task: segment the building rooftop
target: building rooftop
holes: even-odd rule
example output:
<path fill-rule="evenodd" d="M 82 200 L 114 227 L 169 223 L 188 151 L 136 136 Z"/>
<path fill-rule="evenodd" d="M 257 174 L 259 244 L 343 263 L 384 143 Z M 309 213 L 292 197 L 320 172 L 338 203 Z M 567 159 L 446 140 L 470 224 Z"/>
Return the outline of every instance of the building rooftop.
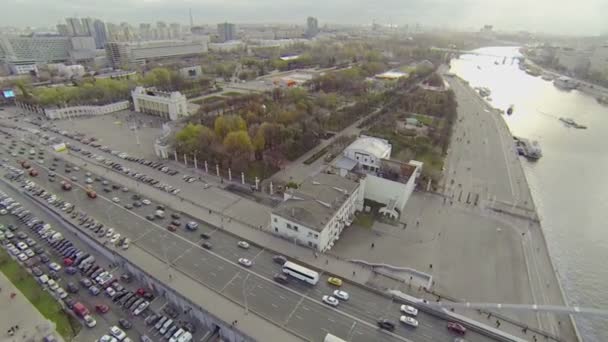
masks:
<path fill-rule="evenodd" d="M 323 229 L 336 212 L 359 186 L 359 183 L 350 180 L 333 174 L 321 173 L 305 180 L 297 190 L 285 194 L 286 200 L 280 204 L 273 210 L 273 214 L 275 214 L 319 232 Z"/>
<path fill-rule="evenodd" d="M 356 150 L 363 151 L 378 158 L 389 158 L 391 155 L 386 155 L 391 149 L 391 145 L 387 140 L 379 138 L 362 135 L 358 138 L 345 149 L 348 150 Z"/>
<path fill-rule="evenodd" d="M 333 166 L 337 168 L 346 170 L 351 171 L 357 166 L 358 162 L 358 161 L 352 159 L 345 156 L 341 156 L 333 162 Z"/>
<path fill-rule="evenodd" d="M 415 174 L 417 167 L 421 167 L 422 163 L 417 161 L 415 161 L 408 163 L 390 159 L 383 159 L 381 162 L 381 166 L 379 171 L 375 173 L 379 177 L 392 180 L 397 182 L 406 183 L 411 177 L 416 175 Z"/>

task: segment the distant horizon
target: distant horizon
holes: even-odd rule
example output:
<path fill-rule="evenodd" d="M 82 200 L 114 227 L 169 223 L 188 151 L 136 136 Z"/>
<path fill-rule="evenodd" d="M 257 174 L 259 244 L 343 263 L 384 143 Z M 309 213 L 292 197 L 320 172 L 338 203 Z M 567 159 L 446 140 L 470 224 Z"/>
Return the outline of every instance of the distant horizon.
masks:
<path fill-rule="evenodd" d="M 603 17 L 608 11 L 608 0 L 582 0 L 557 4 L 549 0 L 539 0 L 532 2 L 525 0 L 494 0 L 490 2 L 482 0 L 381 0 L 374 2 L 367 0 L 346 0 L 294 2 L 287 5 L 276 0 L 258 0 L 254 2 L 243 0 L 235 0 L 228 3 L 218 0 L 128 0 L 105 0 L 102 6 L 85 0 L 54 0 L 50 2 L 39 0 L 5 0 L 0 15 L 0 21 L 4 26 L 23 27 L 31 26 L 50 27 L 63 22 L 66 17 L 95 17 L 107 22 L 151 23 L 157 21 L 190 23 L 190 9 L 195 23 L 210 25 L 225 22 L 260 24 L 269 23 L 304 24 L 308 15 L 318 18 L 320 27 L 329 22 L 333 25 L 369 25 L 373 22 L 402 26 L 406 24 L 413 25 L 419 23 L 425 27 L 447 27 L 461 30 L 468 27 L 479 28 L 486 24 L 493 25 L 498 31 L 518 31 L 575 36 L 593 36 L 608 32 L 608 21 Z"/>

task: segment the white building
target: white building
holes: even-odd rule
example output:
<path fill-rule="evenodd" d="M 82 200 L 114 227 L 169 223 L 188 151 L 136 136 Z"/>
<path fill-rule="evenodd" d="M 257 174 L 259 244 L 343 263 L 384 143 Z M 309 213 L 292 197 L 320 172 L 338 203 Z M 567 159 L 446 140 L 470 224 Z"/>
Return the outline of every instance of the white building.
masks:
<path fill-rule="evenodd" d="M 216 51 L 234 51 L 242 49 L 246 46 L 245 45 L 242 41 L 236 40 L 232 40 L 234 41 L 229 41 L 221 43 L 210 43 L 209 46 L 209 50 Z"/>
<path fill-rule="evenodd" d="M 50 119 L 71 119 L 76 117 L 104 115 L 127 109 L 129 108 L 129 101 L 122 101 L 118 102 L 105 105 L 97 106 L 92 105 L 88 106 L 82 106 L 68 107 L 52 109 L 45 109 L 44 114 Z"/>
<path fill-rule="evenodd" d="M 159 116 L 173 121 L 185 116 L 189 115 L 188 111 L 187 100 L 185 96 L 179 92 L 166 92 L 158 91 L 153 88 L 147 88 L 149 89 L 137 86 L 132 92 L 132 97 L 135 111 Z"/>
<path fill-rule="evenodd" d="M 347 147 L 343 152 L 344 156 L 359 163 L 362 166 L 363 170 L 377 171 L 380 167 L 380 163 L 382 159 L 389 159 L 392 151 L 392 145 L 387 140 L 373 137 L 366 136 L 362 135 Z"/>
<path fill-rule="evenodd" d="M 289 191 L 284 194 L 284 201 L 271 212 L 271 225 L 273 233 L 300 244 L 304 245 L 322 252 L 330 249 L 339 237 L 344 228 L 350 225 L 354 217 L 355 212 L 362 210 L 363 202 L 363 187 L 357 182 L 332 174 L 321 173 L 304 181 L 297 190 Z"/>

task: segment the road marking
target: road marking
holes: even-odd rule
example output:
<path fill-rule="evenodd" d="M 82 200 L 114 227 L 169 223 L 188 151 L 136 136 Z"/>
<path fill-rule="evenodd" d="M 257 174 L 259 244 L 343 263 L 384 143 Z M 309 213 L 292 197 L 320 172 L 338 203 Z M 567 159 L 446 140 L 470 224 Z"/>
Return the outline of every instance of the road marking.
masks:
<path fill-rule="evenodd" d="M 297 315 L 295 315 L 296 318 L 300 320 L 304 320 L 303 319 L 301 316 Z"/>
<path fill-rule="evenodd" d="M 256 259 L 264 250 L 264 248 L 262 248 L 252 259 L 252 261 Z"/>
<path fill-rule="evenodd" d="M 274 304 L 271 304 L 272 307 L 276 309 L 278 309 L 278 306 L 277 305 L 273 303 Z"/>
<path fill-rule="evenodd" d="M 289 292 L 293 293 L 300 297 L 300 299 L 296 306 L 289 315 L 285 321 L 285 326 L 295 311 L 305 298 L 319 305 L 324 306 L 320 301 L 308 296 L 310 290 L 303 293 L 283 285 L 277 284 L 261 274 L 256 273 L 248 269 L 242 269 L 245 271 L 265 280 L 269 283 L 282 288 Z M 98 195 L 98 197 L 139 218 L 143 221 L 148 223 L 151 227 L 154 227 L 166 233 L 166 229 L 153 222 L 149 222 L 140 215 L 121 206 L 115 203 L 104 196 Z M 334 308 L 329 309 L 344 316 L 355 320 L 369 327 L 376 328 L 376 326 L 361 318 L 352 315 L 348 313 Z M 223 261 L 231 264 L 235 266 L 239 266 L 236 263 L 220 255 L 197 246 L 200 250 L 210 254 Z M 172 236 L 185 242 L 196 246 L 192 241 L 188 240 L 184 237 L 177 234 L 172 234 Z M 411 340 L 393 333 L 385 332 L 395 338 L 408 342 Z M 208 273 L 214 277 L 218 276 L 213 271 Z M 205 286 L 207 285 L 201 280 L 197 281 Z M 76 184 L 79 188 L 84 188 L 82 185 Z M 321 277 L 325 272 L 321 271 L 320 274 Z M 47 167 L 41 166 L 43 168 L 48 171 Z M 175 270 L 182 273 L 184 272 L 177 269 Z M 62 178 L 66 179 L 66 178 L 58 174 Z M 122 177 L 125 175 L 118 174 Z M 107 169 L 110 171 L 115 172 L 115 171 Z"/>
<path fill-rule="evenodd" d="M 279 294 L 279 298 L 283 300 L 287 300 L 286 299 L 284 296 L 280 295 Z"/>
<path fill-rule="evenodd" d="M 283 325 L 287 325 L 291 317 L 298 308 L 303 301 L 304 300 L 304 296 L 302 296 L 298 302 L 296 304 L 293 309 L 284 321 L 283 324 Z"/>
<path fill-rule="evenodd" d="M 222 293 L 226 287 L 230 285 L 232 281 L 238 277 L 240 273 L 241 272 L 236 272 L 236 273 L 222 288 L 219 292 Z"/>

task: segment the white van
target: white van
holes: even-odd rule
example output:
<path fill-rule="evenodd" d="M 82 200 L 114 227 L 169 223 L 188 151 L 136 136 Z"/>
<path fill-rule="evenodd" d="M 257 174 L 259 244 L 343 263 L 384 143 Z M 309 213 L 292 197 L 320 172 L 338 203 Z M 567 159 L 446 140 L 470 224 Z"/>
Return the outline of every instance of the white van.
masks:
<path fill-rule="evenodd" d="M 168 319 L 163 325 L 159 331 L 160 333 L 164 335 L 169 328 L 173 323 L 173 321 L 172 319 Z"/>
<path fill-rule="evenodd" d="M 178 338 L 182 336 L 183 333 L 184 335 L 185 330 L 181 328 L 175 332 L 169 340 L 169 342 L 177 342 Z"/>
<path fill-rule="evenodd" d="M 186 332 L 180 336 L 177 340 L 177 342 L 191 342 L 192 340 L 192 334 L 190 332 Z"/>

